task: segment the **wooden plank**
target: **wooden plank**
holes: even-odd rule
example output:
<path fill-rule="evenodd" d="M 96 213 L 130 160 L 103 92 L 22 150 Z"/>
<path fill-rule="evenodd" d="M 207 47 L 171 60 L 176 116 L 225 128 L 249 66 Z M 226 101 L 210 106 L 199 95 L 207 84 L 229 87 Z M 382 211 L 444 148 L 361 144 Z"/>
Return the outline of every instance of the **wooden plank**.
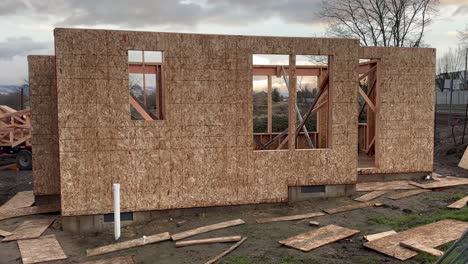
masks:
<path fill-rule="evenodd" d="M 465 148 L 464 154 L 463 155 L 458 165 L 460 167 L 464 169 L 468 170 L 468 148 Z"/>
<path fill-rule="evenodd" d="M 35 239 L 21 240 L 18 241 L 18 244 L 22 259 L 23 264 L 30 264 L 44 262 L 49 261 L 66 259 L 67 257 L 63 251 L 63 250 L 56 238 L 55 235 L 50 235 Z"/>
<path fill-rule="evenodd" d="M 29 220 L 25 221 L 16 228 L 12 235 L 7 237 L 2 240 L 2 242 L 6 242 L 16 240 L 28 239 L 37 238 L 55 221 L 56 217 L 51 218 L 39 219 Z"/>
<path fill-rule="evenodd" d="M 400 242 L 412 239 L 426 246 L 434 248 L 452 241 L 458 239 L 468 227 L 468 222 L 465 222 L 453 220 L 444 220 L 437 222 L 404 231 L 365 243 L 364 246 L 400 260 L 406 260 L 417 255 L 417 252 L 400 246 Z"/>
<path fill-rule="evenodd" d="M 267 112 L 268 116 L 267 123 L 267 133 L 271 134 L 272 132 L 272 80 L 271 75 L 268 75 L 267 78 Z"/>
<path fill-rule="evenodd" d="M 321 224 L 317 221 L 311 221 L 310 220 L 309 225 L 314 226 L 318 226 Z"/>
<path fill-rule="evenodd" d="M 424 183 L 424 184 L 412 181 L 408 182 L 410 184 L 417 187 L 427 189 L 432 189 L 450 187 L 462 185 L 468 185 L 468 178 L 447 177 L 439 177 L 441 178 L 436 178 L 436 181 L 429 183 Z"/>
<path fill-rule="evenodd" d="M 204 239 L 194 240 L 184 241 L 180 241 L 176 242 L 176 247 L 180 247 L 196 245 L 207 244 L 219 243 L 236 242 L 241 240 L 243 238 L 240 236 L 229 236 L 225 237 L 220 237 Z"/>
<path fill-rule="evenodd" d="M 367 202 L 383 195 L 389 192 L 390 191 L 373 191 L 371 192 L 370 192 L 354 199 L 356 201 L 363 202 Z"/>
<path fill-rule="evenodd" d="M 297 215 L 286 216 L 269 218 L 264 218 L 256 219 L 256 222 L 259 223 L 266 223 L 284 221 L 289 221 L 298 220 L 316 217 L 325 215 L 324 213 L 320 212 L 314 212 L 312 213 Z"/>
<path fill-rule="evenodd" d="M 449 208 L 456 209 L 460 209 L 464 207 L 468 202 L 468 196 L 465 197 L 447 206 Z"/>
<path fill-rule="evenodd" d="M 186 231 L 175 234 L 171 236 L 174 241 L 182 239 L 199 234 L 204 233 L 215 230 L 233 226 L 240 225 L 246 223 L 241 219 L 234 219 L 236 220 L 232 220 L 219 223 L 201 227 Z"/>
<path fill-rule="evenodd" d="M 367 241 L 371 241 L 382 238 L 386 236 L 392 235 L 397 233 L 396 231 L 392 230 L 388 231 L 387 231 L 374 234 L 365 236 L 364 237 Z"/>
<path fill-rule="evenodd" d="M 28 207 L 13 209 L 8 209 L 0 211 L 0 220 L 23 216 L 39 214 L 60 212 L 60 205 L 58 204 L 51 204 L 53 205 L 36 206 Z"/>
<path fill-rule="evenodd" d="M 33 191 L 25 191 L 23 192 L 19 192 L 4 204 L 0 207 L 0 210 L 20 208 L 24 207 L 28 207 L 34 204 L 34 196 Z"/>
<path fill-rule="evenodd" d="M 409 181 L 388 181 L 386 182 L 368 182 L 360 183 L 356 184 L 356 191 L 360 192 L 367 191 L 374 191 L 393 190 L 402 190 L 417 189 L 417 187 L 412 185 L 411 185 Z"/>
<path fill-rule="evenodd" d="M 133 264 L 135 263 L 132 256 L 119 256 L 121 257 L 116 257 L 91 261 L 80 263 L 83 264 Z"/>
<path fill-rule="evenodd" d="M 397 193 L 393 193 L 387 196 L 387 198 L 394 200 L 397 200 L 412 196 L 427 192 L 429 192 L 432 190 L 422 189 L 417 189 L 415 190 L 411 190 Z"/>
<path fill-rule="evenodd" d="M 278 242 L 284 245 L 291 247 L 307 252 L 311 250 L 337 241 L 345 238 L 350 237 L 360 232 L 359 230 L 355 230 L 342 227 L 334 225 L 328 225 L 315 230 L 314 230 L 297 235 L 284 240 Z"/>
<path fill-rule="evenodd" d="M 443 255 L 445 253 L 441 251 L 434 248 L 428 247 L 417 242 L 418 241 L 412 240 L 401 241 L 400 244 L 402 246 L 418 252 L 426 253 L 439 257 Z"/>
<path fill-rule="evenodd" d="M 242 244 L 247 238 L 248 237 L 244 237 L 244 238 L 232 246 L 228 249 L 223 252 L 214 258 L 206 262 L 205 264 L 212 264 L 216 262 L 234 250 Z"/>
<path fill-rule="evenodd" d="M 324 211 L 329 214 L 333 214 L 348 211 L 353 210 L 366 208 L 376 206 L 380 206 L 383 204 L 379 202 L 365 202 L 363 203 L 357 203 L 349 205 L 333 208 L 324 209 L 323 211 Z"/>
<path fill-rule="evenodd" d="M 164 232 L 166 233 L 162 233 L 149 236 L 144 236 L 140 238 L 122 242 L 112 244 L 92 249 L 86 250 L 87 256 L 93 256 L 105 254 L 126 249 L 141 246 L 148 244 L 151 244 L 168 240 L 171 238 L 169 232 Z"/>
<path fill-rule="evenodd" d="M 12 233 L 7 231 L 1 230 L 0 231 L 0 236 L 5 237 L 13 235 L 12 234 Z"/>
<path fill-rule="evenodd" d="M 375 107 L 374 103 L 370 100 L 366 93 L 359 87 L 358 86 L 358 91 L 361 96 L 365 101 L 369 107 L 370 107 L 373 112 L 375 112 Z"/>

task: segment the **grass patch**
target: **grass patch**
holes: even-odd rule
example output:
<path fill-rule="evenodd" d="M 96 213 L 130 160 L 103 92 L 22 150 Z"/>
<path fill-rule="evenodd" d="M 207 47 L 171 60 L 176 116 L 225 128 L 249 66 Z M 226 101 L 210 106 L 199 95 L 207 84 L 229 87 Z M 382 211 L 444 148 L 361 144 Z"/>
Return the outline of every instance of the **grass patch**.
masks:
<path fill-rule="evenodd" d="M 413 259 L 415 260 L 419 263 L 434 263 L 440 258 L 426 253 L 418 253 L 418 255 Z M 444 252 L 445 252 L 456 242 L 454 241 L 448 243 L 438 247 L 436 248 L 438 249 Z"/>
<path fill-rule="evenodd" d="M 377 216 L 370 219 L 379 224 L 392 227 L 395 231 L 400 231 L 412 228 L 414 227 L 431 223 L 446 219 L 450 219 L 468 222 L 468 206 L 458 210 L 443 209 L 435 211 L 435 213 L 428 215 L 424 215 L 413 213 L 405 214 L 397 217 L 393 217 Z"/>
<path fill-rule="evenodd" d="M 375 256 L 357 256 L 353 257 L 353 263 L 366 264 L 376 264 L 381 263 L 379 257 Z"/>

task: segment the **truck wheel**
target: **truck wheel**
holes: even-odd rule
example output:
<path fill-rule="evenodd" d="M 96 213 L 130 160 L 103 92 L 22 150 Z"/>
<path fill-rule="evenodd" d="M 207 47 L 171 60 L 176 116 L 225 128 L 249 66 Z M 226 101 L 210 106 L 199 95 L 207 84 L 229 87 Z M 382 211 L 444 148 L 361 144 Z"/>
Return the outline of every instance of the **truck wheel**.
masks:
<path fill-rule="evenodd" d="M 16 156 L 16 161 L 17 165 L 20 170 L 31 170 L 32 168 L 32 155 L 31 151 L 24 149 L 23 149 L 19 151 Z"/>

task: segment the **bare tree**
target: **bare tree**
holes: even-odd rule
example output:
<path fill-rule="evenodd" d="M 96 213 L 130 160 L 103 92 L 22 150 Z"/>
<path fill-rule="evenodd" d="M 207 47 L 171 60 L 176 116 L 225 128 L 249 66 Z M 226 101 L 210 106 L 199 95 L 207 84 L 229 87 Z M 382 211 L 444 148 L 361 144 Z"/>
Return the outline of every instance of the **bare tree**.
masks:
<path fill-rule="evenodd" d="M 358 38 L 363 46 L 370 46 L 418 47 L 422 45 L 423 38 L 427 25 L 431 23 L 434 16 L 437 12 L 438 0 L 323 0 L 321 12 L 318 14 L 329 22 L 328 34 L 335 37 Z"/>
<path fill-rule="evenodd" d="M 461 46 L 457 47 L 459 48 L 451 48 L 439 58 L 438 57 L 437 64 L 437 74 L 448 73 L 458 72 L 464 70 L 465 54 L 464 48 Z"/>
<path fill-rule="evenodd" d="M 466 46 L 464 47 L 468 48 L 468 25 L 466 25 L 464 30 L 460 31 L 459 30 L 457 35 L 461 45 Z"/>

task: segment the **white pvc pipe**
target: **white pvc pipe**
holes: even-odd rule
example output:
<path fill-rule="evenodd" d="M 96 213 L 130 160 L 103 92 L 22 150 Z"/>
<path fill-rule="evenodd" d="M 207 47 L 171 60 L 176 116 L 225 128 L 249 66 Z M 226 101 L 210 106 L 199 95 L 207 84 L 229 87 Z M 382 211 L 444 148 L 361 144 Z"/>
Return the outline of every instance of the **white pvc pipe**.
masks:
<path fill-rule="evenodd" d="M 114 228 L 115 240 L 118 240 L 120 237 L 120 190 L 120 184 L 113 184 L 113 195 L 114 217 Z"/>

